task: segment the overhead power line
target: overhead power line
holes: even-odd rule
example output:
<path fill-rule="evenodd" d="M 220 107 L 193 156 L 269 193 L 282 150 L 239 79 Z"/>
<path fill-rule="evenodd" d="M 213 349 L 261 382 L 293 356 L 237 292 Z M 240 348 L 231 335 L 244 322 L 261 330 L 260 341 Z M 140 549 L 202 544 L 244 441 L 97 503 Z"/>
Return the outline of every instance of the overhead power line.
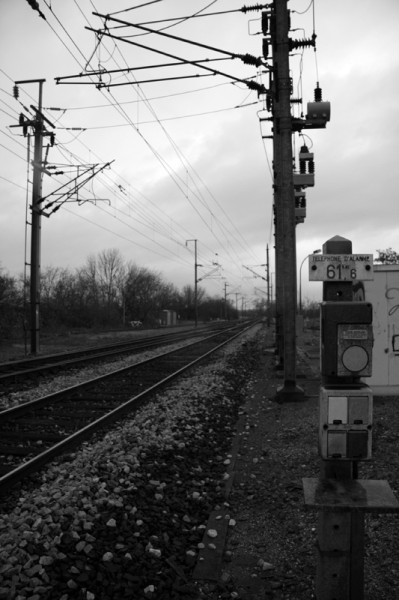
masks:
<path fill-rule="evenodd" d="M 132 23 L 111 17 L 110 16 L 94 12 L 93 15 L 105 19 L 105 23 L 109 20 L 117 22 L 127 26 L 132 27 L 157 35 L 182 42 L 229 56 L 231 58 L 239 58 L 245 62 L 249 60 L 256 62 L 247 62 L 247 64 L 255 64 L 255 66 L 260 66 L 263 64 L 263 60 L 254 57 L 250 55 L 243 55 L 228 51 L 196 41 L 171 34 L 158 30 L 146 27 L 147 26 Z M 120 40 L 126 40 L 128 36 L 123 36 Z"/>
<path fill-rule="evenodd" d="M 266 4 L 262 5 L 258 4 L 253 6 L 244 6 L 238 9 L 233 9 L 202 14 L 204 10 L 216 3 L 217 0 L 215 0 L 203 9 L 192 15 L 181 17 L 176 17 L 146 22 L 142 24 L 153 24 L 172 21 L 184 21 L 188 20 L 192 18 L 213 16 L 220 15 L 236 13 L 240 12 L 245 13 L 253 11 L 259 11 L 270 7 L 270 4 Z M 147 5 L 148 4 L 133 7 L 115 12 L 110 13 L 110 15 L 114 15 L 119 14 L 133 10 Z M 148 5 L 159 1 L 161 0 L 153 0 L 153 2 L 149 2 Z"/>
<path fill-rule="evenodd" d="M 212 227 L 215 228 L 215 223 L 218 217 L 214 214 L 209 206 L 204 205 L 204 209 L 206 206 L 206 210 L 207 210 L 211 211 L 208 213 L 212 216 L 213 223 Z M 181 191 L 185 194 L 187 194 L 187 190 L 188 190 L 186 181 L 181 180 L 182 182 L 181 186 Z M 122 103 L 120 103 L 116 101 L 114 105 L 110 104 L 113 106 L 118 110 L 119 114 L 124 114 L 120 112 L 120 107 Z M 62 43 L 64 43 L 63 41 L 58 34 L 57 29 L 52 27 L 53 32 L 55 33 Z M 64 32 L 68 35 L 69 39 L 73 42 L 73 40 L 71 36 L 67 31 L 67 30 L 64 26 L 63 28 Z M 191 166 L 188 162 L 185 162 L 185 167 L 186 169 L 190 169 L 190 173 L 192 168 Z M 79 65 L 81 61 L 80 57 L 75 57 L 73 52 L 72 54 Z M 145 102 L 148 100 L 144 97 L 136 101 L 137 102 Z M 127 114 L 129 126 L 133 126 L 130 118 Z M 192 192 L 190 188 L 189 192 L 190 194 L 193 193 L 193 194 L 197 193 L 194 188 Z M 155 118 L 156 122 L 160 123 L 162 121 L 156 117 Z M 221 60 L 229 60 L 229 58 L 223 58 L 225 57 L 218 59 Z M 101 210 L 105 210 L 104 211 L 108 210 L 108 208 L 104 206 Z M 143 90 L 139 90 L 139 94 L 144 94 Z M 241 80 L 238 80 L 237 83 L 245 83 Z M 104 177 L 108 178 L 109 176 L 105 174 L 104 174 L 103 178 Z M 191 189 L 192 182 L 190 180 L 189 184 Z M 61 25 L 61 23 L 59 19 L 57 19 L 59 24 Z M 214 87 L 218 87 L 216 86 L 208 86 L 208 88 Z M 79 142 L 83 144 L 83 142 L 80 138 Z M 188 235 L 188 237 L 192 237 L 192 233 Z M 69 41 L 66 47 L 70 46 Z M 91 72 L 87 75 L 92 76 Z M 80 52 L 80 55 L 83 56 L 82 52 Z M 209 61 L 207 60 L 206 59 L 205 64 Z M 52 13 L 55 17 L 53 10 Z M 224 84 L 220 84 L 222 85 L 226 85 L 225 82 Z M 75 47 L 77 47 L 76 43 L 75 45 L 74 43 Z M 172 94 L 167 95 L 170 97 L 171 95 Z M 90 152 L 92 152 L 91 148 L 90 150 L 89 148 Z M 219 225 L 223 227 L 223 224 Z M 192 93 L 190 92 L 185 92 L 188 93 Z M 181 117 L 184 118 L 184 115 Z M 183 182 L 184 184 L 184 189 L 183 186 Z M 113 60 L 115 60 L 114 57 Z M 59 146 L 56 147 L 59 148 Z M 121 197 L 120 194 L 119 197 Z M 118 50 L 119 52 L 119 47 Z M 176 63 L 179 64 L 181 63 Z M 134 127 L 134 122 L 133 125 Z M 190 176 L 191 178 L 191 173 Z M 209 223 L 209 218 L 208 221 Z"/>

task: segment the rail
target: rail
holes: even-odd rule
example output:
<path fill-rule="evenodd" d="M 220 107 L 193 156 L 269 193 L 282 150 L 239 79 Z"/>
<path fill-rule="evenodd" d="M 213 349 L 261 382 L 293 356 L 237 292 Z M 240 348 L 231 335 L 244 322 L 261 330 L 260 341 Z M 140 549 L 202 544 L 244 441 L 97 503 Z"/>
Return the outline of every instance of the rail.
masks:
<path fill-rule="evenodd" d="M 138 408 L 151 396 L 175 379 L 254 326 L 254 322 L 230 328 L 188 344 L 181 348 L 160 355 L 60 391 L 0 412 L 0 494 L 26 477 L 38 471 L 41 467 L 60 454 L 75 447 L 82 441 L 89 438 L 93 433 L 108 426 L 127 413 Z"/>

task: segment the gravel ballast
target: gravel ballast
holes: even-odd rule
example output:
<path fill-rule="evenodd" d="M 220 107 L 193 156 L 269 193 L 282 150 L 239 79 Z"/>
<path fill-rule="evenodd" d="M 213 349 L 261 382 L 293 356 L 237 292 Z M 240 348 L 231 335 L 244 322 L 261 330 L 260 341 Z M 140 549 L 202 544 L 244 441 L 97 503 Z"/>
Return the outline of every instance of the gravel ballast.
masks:
<path fill-rule="evenodd" d="M 23 382 L 20 389 L 13 391 L 0 392 L 0 411 L 17 406 L 21 404 L 81 383 L 88 380 L 93 379 L 123 368 L 137 364 L 141 362 L 181 348 L 199 339 L 198 337 L 190 340 L 186 340 L 166 346 L 161 346 L 155 349 L 142 352 L 138 354 L 133 354 L 124 356 L 107 361 L 101 361 L 82 368 L 74 367 L 70 368 L 57 375 L 49 374 L 44 375 L 34 384 L 27 382 Z"/>
<path fill-rule="evenodd" d="M 316 567 L 317 513 L 304 507 L 301 477 L 318 477 L 320 469 L 317 447 L 319 372 L 309 357 L 317 355 L 318 332 L 300 341 L 298 378 L 307 395 L 305 402 L 278 404 L 273 399 L 281 380 L 274 368 L 274 356 L 268 351 L 266 330 L 262 328 L 247 335 L 246 342 L 235 342 L 207 367 L 201 367 L 142 409 L 137 415 L 72 455 L 54 463 L 31 483 L 0 500 L 4 516 L 0 517 L 0 600 L 142 599 L 217 600 L 312 600 Z M 386 514 L 366 516 L 365 600 L 397 600 L 399 596 L 399 516 Z M 374 398 L 373 461 L 360 465 L 360 478 L 387 479 L 399 498 L 398 458 L 399 398 Z M 229 515 L 224 557 L 219 579 L 206 583 L 192 579 L 201 554 L 203 541 L 212 546 L 222 541 L 209 529 L 208 517 L 218 512 Z M 226 503 L 226 487 L 230 490 Z"/>
<path fill-rule="evenodd" d="M 55 462 L 38 477 L 35 485 L 27 485 L 3 500 L 3 514 L 0 519 L 0 600 L 83 599 L 194 598 L 201 594 L 190 581 L 190 573 L 195 563 L 209 514 L 223 499 L 223 488 L 226 469 L 224 462 L 229 451 L 243 391 L 251 370 L 256 352 L 247 350 L 258 342 L 249 340 L 245 346 L 238 342 L 220 358 L 174 386 L 139 411 L 136 415 L 93 443 L 87 443 L 75 454 Z"/>

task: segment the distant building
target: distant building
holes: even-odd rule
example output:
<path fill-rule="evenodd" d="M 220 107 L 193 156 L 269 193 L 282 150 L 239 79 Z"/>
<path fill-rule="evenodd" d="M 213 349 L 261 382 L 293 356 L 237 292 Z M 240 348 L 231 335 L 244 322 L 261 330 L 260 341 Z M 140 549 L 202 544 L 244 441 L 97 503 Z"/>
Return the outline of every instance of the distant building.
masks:
<path fill-rule="evenodd" d="M 162 310 L 160 313 L 160 324 L 162 327 L 175 326 L 177 325 L 177 315 L 176 311 L 170 310 Z"/>

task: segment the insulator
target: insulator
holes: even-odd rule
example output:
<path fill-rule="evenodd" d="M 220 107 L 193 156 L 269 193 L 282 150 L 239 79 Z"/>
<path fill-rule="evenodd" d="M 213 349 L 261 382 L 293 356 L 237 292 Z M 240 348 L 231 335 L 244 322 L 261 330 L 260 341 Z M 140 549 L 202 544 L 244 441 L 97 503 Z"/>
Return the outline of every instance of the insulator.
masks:
<path fill-rule="evenodd" d="M 319 86 L 319 84 L 317 81 L 317 85 L 315 89 L 314 90 L 314 101 L 317 102 L 321 102 L 322 100 L 322 90 Z"/>
<path fill-rule="evenodd" d="M 244 82 L 248 88 L 254 90 L 258 92 L 258 94 L 264 94 L 268 93 L 264 85 L 252 80 L 245 80 Z"/>
<path fill-rule="evenodd" d="M 293 104 L 301 104 L 302 102 L 302 98 L 291 98 L 290 101 Z"/>
<path fill-rule="evenodd" d="M 263 56 L 266 60 L 268 58 L 269 54 L 269 42 L 267 38 L 263 38 L 262 43 L 262 50 Z"/>
<path fill-rule="evenodd" d="M 263 35 L 267 35 L 269 31 L 269 16 L 267 12 L 263 11 L 261 17 L 261 26 Z"/>
<path fill-rule="evenodd" d="M 305 144 L 300 148 L 299 155 L 299 172 L 302 176 L 307 174 L 312 175 L 314 174 L 314 164 L 313 153 L 309 152 L 308 148 Z"/>
<path fill-rule="evenodd" d="M 13 88 L 13 97 L 16 99 L 20 98 L 19 97 L 19 89 L 17 85 L 14 85 Z"/>
<path fill-rule="evenodd" d="M 294 49 L 303 48 L 313 46 L 315 46 L 315 39 L 313 38 L 308 38 L 310 39 L 298 40 L 289 39 L 289 49 L 290 51 Z"/>
<path fill-rule="evenodd" d="M 25 118 L 23 114 L 21 113 L 20 112 L 19 119 L 19 125 L 22 126 L 24 125 Z"/>
<path fill-rule="evenodd" d="M 243 64 L 253 65 L 257 67 L 263 66 L 262 65 L 262 59 L 249 54 L 245 54 L 243 55 L 238 55 L 240 59 L 245 63 Z"/>
<path fill-rule="evenodd" d="M 263 5 L 257 4 L 253 6 L 244 6 L 240 9 L 239 10 L 244 13 L 246 14 L 248 12 L 254 11 L 258 11 L 263 9 L 266 7 Z"/>
<path fill-rule="evenodd" d="M 53 147 L 55 142 L 55 135 L 56 134 L 52 133 L 50 135 L 50 143 L 51 147 Z"/>
<path fill-rule="evenodd" d="M 273 108 L 273 100 L 271 95 L 269 93 L 266 97 L 266 107 L 268 112 L 272 112 Z"/>

